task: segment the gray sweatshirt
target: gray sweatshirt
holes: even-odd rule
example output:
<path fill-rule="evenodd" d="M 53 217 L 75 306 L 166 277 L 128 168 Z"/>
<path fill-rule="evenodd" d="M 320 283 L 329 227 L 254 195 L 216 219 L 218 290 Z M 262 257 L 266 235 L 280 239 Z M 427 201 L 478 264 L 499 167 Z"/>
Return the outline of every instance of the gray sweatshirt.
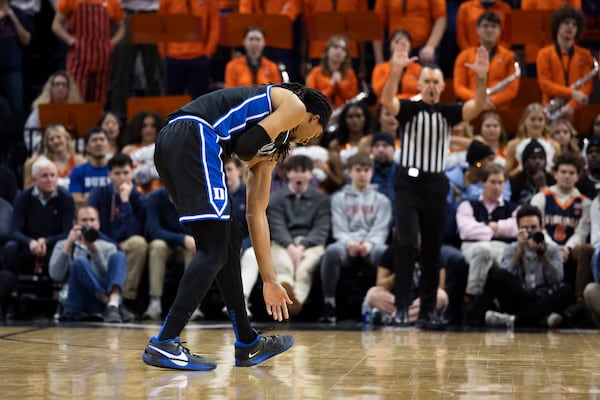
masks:
<path fill-rule="evenodd" d="M 332 230 L 334 239 L 345 244 L 356 241 L 364 241 L 370 251 L 375 243 L 384 244 L 390 232 L 390 225 L 392 220 L 391 203 L 387 197 L 377 191 L 375 186 L 371 185 L 361 192 L 357 191 L 350 185 L 346 185 L 339 191 L 333 194 L 331 198 Z"/>
<path fill-rule="evenodd" d="M 63 252 L 66 239 L 58 241 L 55 246 L 49 262 L 49 274 L 52 280 L 59 282 L 64 282 L 68 280 L 68 273 L 73 260 L 76 258 L 82 257 L 91 261 L 96 273 L 100 277 L 104 277 L 107 271 L 109 257 L 117 251 L 116 246 L 112 243 L 101 239 L 97 240 L 98 251 L 95 253 L 90 253 L 88 249 L 84 245 L 77 241 L 73 245 L 72 252 L 68 253 Z"/>

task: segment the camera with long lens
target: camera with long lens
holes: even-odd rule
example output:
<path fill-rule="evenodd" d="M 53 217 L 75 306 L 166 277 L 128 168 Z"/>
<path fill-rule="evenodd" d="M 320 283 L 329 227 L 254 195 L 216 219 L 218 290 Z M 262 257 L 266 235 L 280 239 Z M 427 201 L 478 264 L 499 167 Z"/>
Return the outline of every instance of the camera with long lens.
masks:
<path fill-rule="evenodd" d="M 543 232 L 539 231 L 530 231 L 528 234 L 528 238 L 533 240 L 536 244 L 540 244 L 544 243 L 545 239 Z"/>
<path fill-rule="evenodd" d="M 99 239 L 99 233 L 95 228 L 87 226 L 83 226 L 81 229 L 82 236 L 85 241 L 89 243 L 95 242 L 95 241 Z"/>

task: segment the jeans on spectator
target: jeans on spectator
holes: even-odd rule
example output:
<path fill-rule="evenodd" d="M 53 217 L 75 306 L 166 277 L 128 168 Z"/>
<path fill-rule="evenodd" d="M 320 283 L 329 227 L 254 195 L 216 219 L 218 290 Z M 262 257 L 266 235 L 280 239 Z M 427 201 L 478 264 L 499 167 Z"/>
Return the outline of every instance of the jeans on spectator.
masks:
<path fill-rule="evenodd" d="M 127 261 L 124 252 L 117 251 L 108 259 L 107 273 L 103 276 L 99 276 L 93 264 L 85 258 L 81 257 L 75 258 L 72 263 L 69 279 L 69 289 L 66 304 L 67 312 L 73 316 L 83 313 L 93 315 L 103 313 L 106 306 L 102 300 L 103 295 L 109 296 L 114 286 L 118 286 L 122 288 L 124 284 L 127 266 Z"/>
<path fill-rule="evenodd" d="M 340 269 L 349 264 L 351 258 L 348 254 L 346 245 L 340 241 L 329 244 L 327 247 L 321 261 L 321 276 L 323 297 L 335 297 L 340 274 Z M 369 255 L 364 261 L 366 267 L 377 268 L 382 256 L 386 249 L 386 245 L 382 244 L 374 244 Z"/>
<path fill-rule="evenodd" d="M 594 282 L 598 283 L 600 271 L 600 248 L 599 248 L 594 251 L 591 261 L 592 276 L 594 281 Z"/>

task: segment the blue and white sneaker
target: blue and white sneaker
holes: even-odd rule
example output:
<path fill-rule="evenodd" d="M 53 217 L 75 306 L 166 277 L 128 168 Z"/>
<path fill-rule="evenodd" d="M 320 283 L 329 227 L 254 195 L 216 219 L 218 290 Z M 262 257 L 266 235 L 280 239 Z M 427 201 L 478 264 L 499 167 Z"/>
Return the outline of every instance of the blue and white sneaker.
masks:
<path fill-rule="evenodd" d="M 152 366 L 175 369 L 201 371 L 214 370 L 217 365 L 215 361 L 190 353 L 189 349 L 183 346 L 178 338 L 168 340 L 160 341 L 155 337 L 151 337 L 147 345 L 143 354 L 142 359 L 145 363 Z"/>
<path fill-rule="evenodd" d="M 284 352 L 293 346 L 294 342 L 293 336 L 289 335 L 284 335 L 264 336 L 259 334 L 255 340 L 249 344 L 238 342 L 235 343 L 235 365 L 245 367 L 253 366 L 259 364 L 276 355 Z"/>

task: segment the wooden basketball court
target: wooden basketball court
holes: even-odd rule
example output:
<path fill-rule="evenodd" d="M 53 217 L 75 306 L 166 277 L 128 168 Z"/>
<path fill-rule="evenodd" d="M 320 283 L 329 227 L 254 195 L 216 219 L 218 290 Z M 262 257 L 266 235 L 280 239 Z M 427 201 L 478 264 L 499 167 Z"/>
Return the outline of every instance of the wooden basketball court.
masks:
<path fill-rule="evenodd" d="M 422 332 L 412 328 L 383 328 L 375 331 L 345 330 L 325 330 L 319 325 L 278 325 L 279 332 L 293 333 L 296 343 L 293 348 L 257 367 L 245 368 L 234 367 L 233 334 L 228 324 L 189 324 L 182 338 L 192 351 L 214 359 L 219 363 L 217 369 L 210 372 L 191 372 L 160 369 L 143 365 L 141 355 L 149 336 L 156 334 L 160 325 L 134 324 L 113 325 L 97 323 L 66 325 L 48 322 L 36 325 L 0 327 L 0 348 L 2 352 L 0 367 L 0 395 L 2 399 L 322 399 L 539 399 L 600 399 L 600 337 L 596 331 L 573 331 L 530 333 L 498 331 L 476 332 Z"/>

